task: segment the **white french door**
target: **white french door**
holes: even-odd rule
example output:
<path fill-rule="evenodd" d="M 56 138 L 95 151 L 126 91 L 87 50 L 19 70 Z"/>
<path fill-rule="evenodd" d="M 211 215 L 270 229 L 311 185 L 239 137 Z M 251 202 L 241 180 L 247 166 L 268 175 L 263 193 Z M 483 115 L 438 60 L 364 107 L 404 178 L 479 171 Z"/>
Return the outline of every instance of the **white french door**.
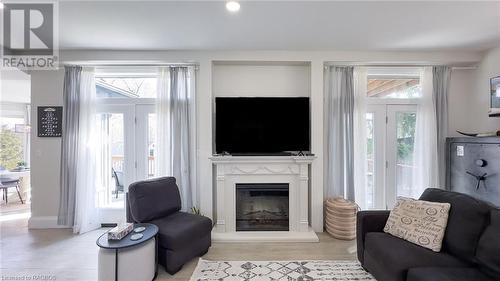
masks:
<path fill-rule="evenodd" d="M 136 164 L 137 162 L 135 180 L 140 180 L 154 177 L 156 164 L 155 155 L 155 142 L 157 129 L 156 122 L 156 117 L 154 105 L 136 105 L 136 152 Z"/>
<path fill-rule="evenodd" d="M 413 164 L 413 150 L 415 133 L 416 117 L 416 105 L 405 105 L 371 104 L 367 106 L 366 114 L 367 136 L 367 153 L 366 157 L 367 165 L 367 170 L 365 188 L 365 205 L 367 209 L 388 209 L 393 207 L 397 196 L 409 196 L 412 185 L 414 169 Z"/>
<path fill-rule="evenodd" d="M 130 184 L 135 181 L 149 178 L 154 176 L 154 144 L 156 129 L 154 110 L 154 105 L 148 104 L 100 104 L 97 109 L 97 116 L 96 121 L 98 140 L 97 171 L 101 184 L 96 186 L 97 202 L 101 217 L 101 223 L 117 223 L 125 221 L 125 195 Z"/>

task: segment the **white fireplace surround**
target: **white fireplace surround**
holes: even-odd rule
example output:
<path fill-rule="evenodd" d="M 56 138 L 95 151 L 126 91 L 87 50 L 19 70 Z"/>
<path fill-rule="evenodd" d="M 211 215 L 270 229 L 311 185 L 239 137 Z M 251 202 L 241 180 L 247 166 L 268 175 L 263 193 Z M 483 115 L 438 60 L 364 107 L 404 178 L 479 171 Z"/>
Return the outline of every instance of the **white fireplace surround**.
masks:
<path fill-rule="evenodd" d="M 309 225 L 309 166 L 314 160 L 315 156 L 215 156 L 210 158 L 216 169 L 216 225 L 213 232 L 212 240 L 222 242 L 250 242 L 254 241 L 265 242 L 318 242 L 318 237 Z M 236 184 L 242 183 L 282 183 L 289 184 L 289 231 L 236 231 Z"/>

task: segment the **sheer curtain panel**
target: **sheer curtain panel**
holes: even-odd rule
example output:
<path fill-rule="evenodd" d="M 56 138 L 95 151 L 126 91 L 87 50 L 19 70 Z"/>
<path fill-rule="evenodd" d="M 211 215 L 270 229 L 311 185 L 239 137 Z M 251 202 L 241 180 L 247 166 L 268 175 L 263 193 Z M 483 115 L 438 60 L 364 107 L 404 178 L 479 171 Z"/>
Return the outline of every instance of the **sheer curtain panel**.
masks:
<path fill-rule="evenodd" d="M 349 66 L 345 67 L 329 66 L 325 72 L 326 106 L 327 146 L 327 181 L 325 193 L 328 197 L 342 197 L 353 201 L 355 200 L 354 175 L 354 110 L 355 104 L 354 83 L 353 76 L 354 68 Z"/>
<path fill-rule="evenodd" d="M 415 133 L 414 154 L 413 162 L 414 170 L 411 197 L 418 198 L 426 188 L 436 187 L 439 185 L 438 176 L 438 159 L 436 119 L 436 105 L 433 98 L 433 74 L 432 67 L 424 67 L 421 71 L 420 80 L 422 91 L 421 99 L 417 107 L 417 112 Z"/>
<path fill-rule="evenodd" d="M 192 207 L 197 205 L 198 199 L 196 187 L 196 153 L 195 84 L 195 68 L 192 66 L 177 66 L 175 67 L 164 67 L 160 69 L 158 83 L 158 96 L 156 104 L 157 123 L 158 127 L 157 142 L 158 159 L 157 172 L 157 176 L 171 176 L 175 177 L 180 190 L 183 210 L 188 210 Z"/>
<path fill-rule="evenodd" d="M 67 66 L 65 70 L 64 93 L 64 115 L 61 176 L 61 196 L 58 223 L 63 225 L 72 226 L 74 233 L 84 233 L 100 227 L 99 214 L 95 198 L 98 179 L 96 171 L 96 149 L 95 120 L 96 116 L 95 111 L 96 107 L 95 102 L 96 94 L 94 72 L 91 68 L 83 68 L 79 66 Z"/>

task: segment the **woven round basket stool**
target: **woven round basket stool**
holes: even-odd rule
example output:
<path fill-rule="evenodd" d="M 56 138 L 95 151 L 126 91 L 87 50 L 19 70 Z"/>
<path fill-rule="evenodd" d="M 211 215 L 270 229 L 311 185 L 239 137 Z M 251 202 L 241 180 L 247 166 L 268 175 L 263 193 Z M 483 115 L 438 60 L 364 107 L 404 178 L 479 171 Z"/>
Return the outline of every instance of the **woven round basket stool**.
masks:
<path fill-rule="evenodd" d="M 351 240 L 355 239 L 356 235 L 356 215 L 359 208 L 357 204 L 355 203 L 339 197 L 334 198 L 330 198 L 325 201 L 325 227 L 327 232 L 335 238 L 343 240 Z"/>

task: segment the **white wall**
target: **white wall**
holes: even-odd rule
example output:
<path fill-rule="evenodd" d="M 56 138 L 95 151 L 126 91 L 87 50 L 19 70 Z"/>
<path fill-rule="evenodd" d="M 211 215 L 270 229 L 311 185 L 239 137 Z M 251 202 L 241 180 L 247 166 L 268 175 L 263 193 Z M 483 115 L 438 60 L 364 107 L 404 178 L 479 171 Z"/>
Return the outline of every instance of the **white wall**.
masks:
<path fill-rule="evenodd" d="M 489 117 L 488 112 L 490 104 L 490 78 L 495 77 L 500 75 L 500 46 L 485 53 L 481 61 L 478 65 L 477 69 L 459 70 L 453 70 L 450 87 L 449 106 L 449 136 L 461 136 L 455 130 L 460 130 L 466 132 L 487 132 L 500 130 L 500 117 Z"/>
<path fill-rule="evenodd" d="M 224 96 L 259 96 L 280 97 L 284 96 L 305 97 L 310 97 L 310 69 L 309 65 L 299 64 L 265 65 L 245 64 L 245 61 L 240 64 L 214 64 L 213 69 L 213 95 L 217 97 Z"/>
<path fill-rule="evenodd" d="M 287 51 L 215 51 L 209 52 L 155 51 L 142 52 L 138 51 L 65 51 L 60 53 L 63 61 L 70 63 L 159 63 L 197 62 L 199 66 L 197 77 L 198 149 L 198 178 L 200 194 L 200 207 L 203 213 L 211 217 L 213 208 L 212 203 L 213 194 L 212 190 L 212 165 L 209 159 L 212 153 L 212 99 L 216 91 L 227 93 L 226 84 L 212 84 L 220 69 L 213 71 L 212 66 L 220 61 L 247 61 L 307 63 L 309 74 L 309 88 L 290 89 L 286 84 L 280 83 L 275 86 L 271 83 L 267 85 L 268 89 L 276 92 L 297 94 L 307 90 L 310 95 L 313 111 L 311 112 L 312 134 L 311 144 L 312 150 L 318 157 L 312 167 L 311 186 L 315 203 L 311 212 L 311 221 L 315 231 L 322 231 L 323 163 L 323 68 L 324 62 L 366 62 L 386 64 L 425 64 L 429 63 L 444 64 L 475 64 L 481 60 L 481 54 L 473 52 L 341 52 L 334 51 L 330 52 L 304 51 L 297 52 Z M 59 170 L 61 138 L 37 138 L 35 129 L 32 138 L 32 172 L 33 196 L 31 225 L 53 225 L 59 203 Z M 32 73 L 32 104 L 33 113 L 37 106 L 48 105 L 62 105 L 63 71 L 37 71 Z M 241 91 L 263 93 L 259 88 L 241 81 Z M 287 73 L 281 80 L 286 81 L 305 70 L 301 68 Z M 258 75 L 255 68 L 247 71 Z M 461 91 L 458 96 L 465 97 L 465 92 Z M 233 79 L 245 79 L 242 75 Z M 463 81 L 454 79 L 452 83 Z M 459 107 L 464 107 L 464 103 L 459 103 Z M 455 128 L 462 125 L 454 124 Z M 32 128 L 36 128 L 35 122 Z"/>
<path fill-rule="evenodd" d="M 470 118 L 470 122 L 469 126 L 470 130 L 483 132 L 500 130 L 500 117 L 489 117 L 488 112 L 490 105 L 490 78 L 500 76 L 500 45 L 498 47 L 487 52 L 477 70 L 476 77 L 476 82 L 469 105 L 471 109 L 470 114 L 474 118 Z"/>
<path fill-rule="evenodd" d="M 449 127 L 448 136 L 460 136 L 455 130 L 466 131 L 470 131 L 470 127 L 469 123 L 476 118 L 471 118 L 471 114 L 467 114 L 470 110 L 470 101 L 474 98 L 476 79 L 476 69 L 454 69 L 452 72 L 450 84 L 448 104 L 449 102 Z"/>
<path fill-rule="evenodd" d="M 64 71 L 34 71 L 31 76 L 32 88 L 32 108 L 31 112 L 32 120 L 31 147 L 31 178 L 32 192 L 31 203 L 33 222 L 30 219 L 30 226 L 45 226 L 40 222 L 47 222 L 46 226 L 50 227 L 55 225 L 55 219 L 58 213 L 60 184 L 59 179 L 61 148 L 61 138 L 41 138 L 37 137 L 37 106 L 59 106 L 63 104 L 63 85 Z"/>

